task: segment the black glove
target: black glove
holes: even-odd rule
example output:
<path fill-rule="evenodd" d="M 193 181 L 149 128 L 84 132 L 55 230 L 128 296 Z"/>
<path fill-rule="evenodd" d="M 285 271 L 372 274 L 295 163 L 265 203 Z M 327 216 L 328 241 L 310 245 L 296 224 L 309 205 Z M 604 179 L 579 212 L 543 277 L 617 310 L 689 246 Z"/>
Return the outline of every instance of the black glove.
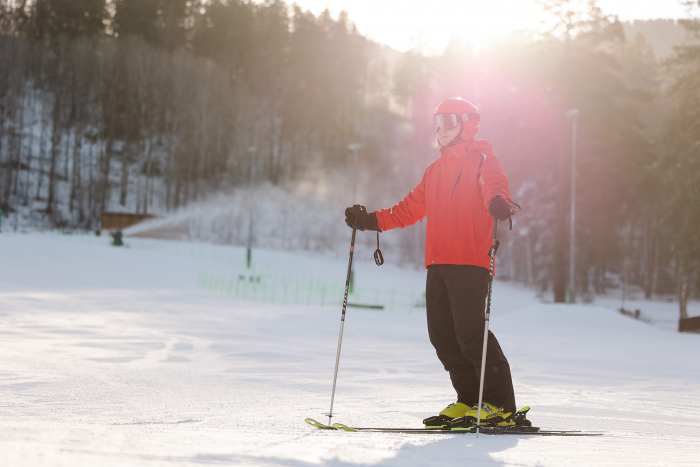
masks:
<path fill-rule="evenodd" d="M 504 220 L 508 219 L 511 215 L 511 211 L 509 202 L 504 198 L 500 195 L 496 195 L 490 202 L 489 207 L 489 212 L 495 219 L 500 220 Z"/>
<path fill-rule="evenodd" d="M 345 210 L 346 222 L 347 225 L 352 228 L 356 228 L 361 231 L 369 230 L 374 231 L 381 232 L 378 226 L 377 216 L 375 212 L 368 214 L 366 208 L 360 205 L 354 205 L 353 207 L 349 207 Z"/>

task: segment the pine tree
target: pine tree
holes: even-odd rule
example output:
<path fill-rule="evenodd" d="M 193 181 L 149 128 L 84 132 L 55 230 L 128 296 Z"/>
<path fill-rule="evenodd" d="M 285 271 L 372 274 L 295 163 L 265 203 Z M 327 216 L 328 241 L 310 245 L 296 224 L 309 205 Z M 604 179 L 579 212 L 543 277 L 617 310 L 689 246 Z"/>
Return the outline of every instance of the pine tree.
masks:
<path fill-rule="evenodd" d="M 106 6 L 106 0 L 36 0 L 33 13 L 34 19 L 32 26 L 34 37 L 39 38 L 47 35 L 53 38 L 64 36 L 71 38 L 82 36 L 93 36 L 105 31 L 105 21 L 108 17 Z"/>
<path fill-rule="evenodd" d="M 676 282 L 681 318 L 688 318 L 687 303 L 693 291 L 700 268 L 700 85 L 700 13 L 694 19 L 681 21 L 691 39 L 684 45 L 676 48 L 676 55 L 667 63 L 674 82 L 670 89 L 668 96 L 673 105 L 671 118 L 668 124 L 668 131 L 663 147 L 663 151 L 656 165 L 656 173 L 665 185 L 666 214 L 664 222 L 666 232 L 670 239 L 676 266 Z M 686 2 L 691 11 L 700 12 L 700 2 Z"/>
<path fill-rule="evenodd" d="M 157 23 L 158 19 L 159 0 L 115 0 L 115 13 L 113 21 L 113 29 L 116 36 L 124 38 L 129 35 L 138 35 L 152 43 L 157 43 L 158 37 Z"/>

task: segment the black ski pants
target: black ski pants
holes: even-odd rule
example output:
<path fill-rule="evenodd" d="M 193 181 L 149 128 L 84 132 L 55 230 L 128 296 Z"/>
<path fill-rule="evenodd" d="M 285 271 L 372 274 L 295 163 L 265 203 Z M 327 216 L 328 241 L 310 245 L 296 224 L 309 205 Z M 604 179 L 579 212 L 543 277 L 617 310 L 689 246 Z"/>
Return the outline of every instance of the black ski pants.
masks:
<path fill-rule="evenodd" d="M 443 366 L 449 373 L 459 401 L 471 407 L 478 404 L 479 383 L 485 321 L 485 304 L 490 274 L 488 270 L 480 266 L 439 264 L 428 266 L 426 289 L 427 320 L 429 337 Z M 514 393 L 509 364 L 494 334 L 489 330 L 488 338 L 483 400 L 501 408 L 506 412 L 516 411 Z"/>

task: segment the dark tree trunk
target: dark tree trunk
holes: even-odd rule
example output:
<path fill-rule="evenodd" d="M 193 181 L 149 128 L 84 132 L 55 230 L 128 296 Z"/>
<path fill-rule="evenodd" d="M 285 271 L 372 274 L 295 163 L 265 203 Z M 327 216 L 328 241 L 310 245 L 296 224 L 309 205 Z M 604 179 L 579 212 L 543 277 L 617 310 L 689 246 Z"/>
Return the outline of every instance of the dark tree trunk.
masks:
<path fill-rule="evenodd" d="M 74 133 L 73 156 L 71 184 L 69 207 L 70 212 L 73 212 L 75 201 L 80 196 L 81 188 L 81 161 L 82 139 L 82 126 L 79 124 Z"/>
<path fill-rule="evenodd" d="M 15 119 L 16 125 L 15 130 L 13 133 L 13 142 L 12 146 L 15 157 L 14 159 L 15 173 L 13 180 L 12 194 L 16 197 L 18 193 L 21 170 L 22 152 L 24 129 L 24 102 L 23 94 L 24 94 L 22 86 L 18 86 L 16 100 L 19 104 L 19 108 L 15 113 Z"/>
<path fill-rule="evenodd" d="M 42 183 L 44 178 L 46 155 L 46 132 L 48 127 L 49 113 L 42 104 L 42 118 L 39 148 L 38 175 L 36 194 L 35 199 L 40 200 L 41 196 Z"/>
<path fill-rule="evenodd" d="M 123 146 L 122 153 L 121 164 L 122 162 L 121 172 L 120 195 L 120 205 L 124 206 L 126 205 L 128 189 L 129 177 L 129 173 L 131 158 L 131 145 L 129 142 L 125 142 Z"/>
<path fill-rule="evenodd" d="M 569 274 L 567 270 L 568 262 L 567 256 L 569 243 L 567 232 L 569 223 L 567 219 L 569 212 L 567 205 L 569 198 L 563 195 L 566 191 L 567 186 L 565 172 L 564 155 L 558 150 L 558 176 L 559 180 L 557 192 L 555 196 L 555 210 L 554 225 L 552 226 L 555 239 L 554 249 L 553 276 L 553 290 L 555 303 L 562 303 L 566 302 L 566 296 L 567 282 Z"/>
<path fill-rule="evenodd" d="M 34 124 L 36 121 L 36 108 L 32 104 L 32 119 L 30 123 L 29 141 L 29 145 L 27 157 L 27 166 L 24 190 L 24 203 L 25 207 L 29 204 L 30 192 L 32 181 L 32 174 L 33 152 L 35 136 L 34 135 Z M 30 102 L 36 101 L 36 92 L 30 94 Z"/>
<path fill-rule="evenodd" d="M 49 173 L 48 195 L 47 199 L 46 212 L 50 214 L 54 212 L 56 176 L 56 169 L 61 139 L 60 126 L 60 117 L 61 101 L 60 96 L 61 94 L 60 89 L 56 94 L 54 102 L 52 129 L 51 144 L 51 155 Z"/>
<path fill-rule="evenodd" d="M 101 184 L 100 209 L 100 213 L 104 212 L 107 206 L 108 199 L 110 195 L 110 175 L 111 163 L 113 152 L 113 146 L 114 142 L 111 136 L 106 142 L 102 159 L 101 170 Z"/>

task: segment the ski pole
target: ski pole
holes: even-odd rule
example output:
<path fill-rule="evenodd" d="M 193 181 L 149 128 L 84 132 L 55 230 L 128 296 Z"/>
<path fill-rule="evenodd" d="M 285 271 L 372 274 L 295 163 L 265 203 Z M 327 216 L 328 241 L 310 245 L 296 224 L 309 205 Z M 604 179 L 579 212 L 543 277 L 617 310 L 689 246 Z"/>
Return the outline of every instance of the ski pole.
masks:
<path fill-rule="evenodd" d="M 334 376 L 332 394 L 329 415 L 328 413 L 329 421 L 329 427 L 331 424 L 332 414 L 336 385 L 342 341 L 344 325 L 349 289 L 351 273 L 354 245 L 357 227 L 353 227 L 350 251 L 344 298 L 342 310 L 340 329 L 338 342 Z"/>
<path fill-rule="evenodd" d="M 492 245 L 490 253 L 490 275 L 488 287 L 487 302 L 485 316 L 485 325 L 480 374 L 480 382 L 478 404 L 478 413 L 476 429 L 476 437 L 478 438 L 479 433 L 484 383 L 487 348 L 490 313 L 491 296 L 494 271 L 494 267 L 497 244 L 497 230 L 498 220 L 494 218 Z"/>

